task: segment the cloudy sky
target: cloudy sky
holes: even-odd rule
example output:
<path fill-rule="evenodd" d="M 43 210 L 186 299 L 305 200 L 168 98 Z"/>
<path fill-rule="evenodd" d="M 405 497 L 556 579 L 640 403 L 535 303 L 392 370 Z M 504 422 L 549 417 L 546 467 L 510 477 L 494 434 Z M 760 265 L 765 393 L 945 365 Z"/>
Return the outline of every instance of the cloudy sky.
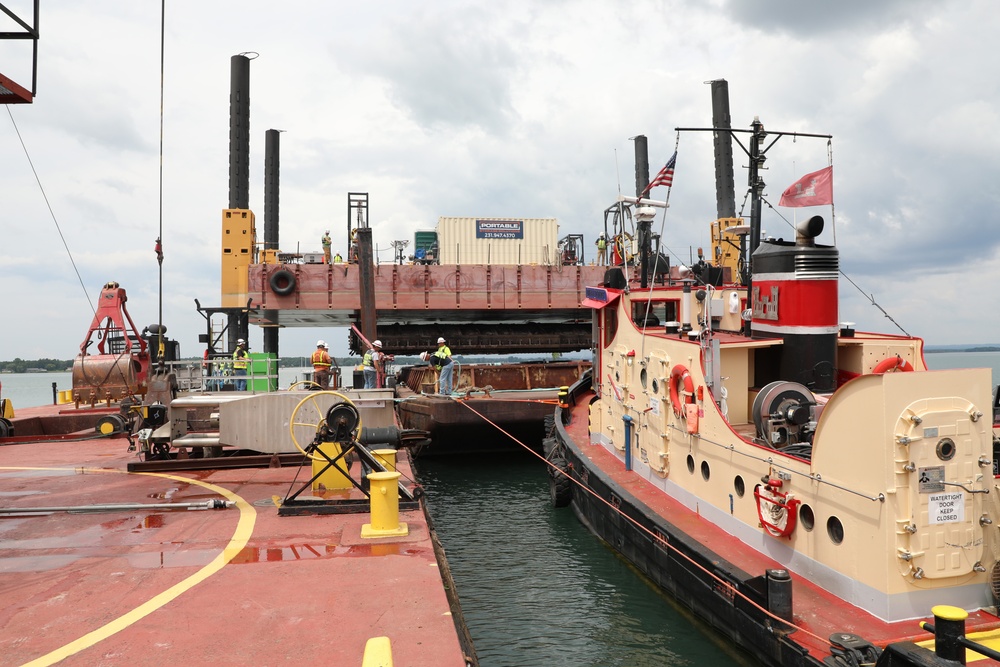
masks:
<path fill-rule="evenodd" d="M 280 235 L 282 250 L 318 251 L 320 234 L 330 228 L 342 253 L 347 192 L 369 192 L 373 239 L 391 263 L 390 242 L 434 226 L 439 216 L 556 217 L 562 234 L 584 233 L 588 253 L 618 190 L 633 190 L 633 135 L 647 135 L 653 173 L 675 149 L 675 128 L 711 125 L 710 79 L 728 80 L 734 127 L 746 128 L 757 115 L 769 130 L 832 134 L 836 218 L 820 240 L 840 247 L 842 267 L 862 291 L 841 279 L 841 320 L 856 321 L 858 329 L 897 331 L 871 298 L 908 332 L 935 344 L 996 344 L 1000 311 L 991 295 L 1000 278 L 997 219 L 1000 208 L 1000 78 L 993 44 L 1000 32 L 996 0 L 842 0 L 836 4 L 795 0 L 508 1 L 483 2 L 386 0 L 376 3 L 167 0 L 166 7 L 162 210 L 160 214 L 160 2 L 46 0 L 42 1 L 36 102 L 0 109 L 0 283 L 3 295 L 0 359 L 74 356 L 87 331 L 102 284 L 114 279 L 127 289 L 129 313 L 141 330 L 161 319 L 185 356 L 201 354 L 197 337 L 206 327 L 194 304 L 219 305 L 220 211 L 228 206 L 229 57 L 246 51 L 260 54 L 251 64 L 251 203 L 263 231 L 263 165 L 265 130 L 281 129 Z M 678 262 L 710 243 L 707 223 L 715 217 L 712 146 L 708 133 L 680 135 L 676 175 L 662 237 Z M 782 138 L 769 152 L 763 230 L 787 238 L 793 218 L 812 211 L 830 218 L 831 208 L 777 209 L 781 191 L 801 175 L 829 164 L 825 140 Z M 337 354 L 346 352 L 346 331 L 300 329 L 281 332 L 281 354 L 305 354 L 324 336 Z M 0 73 L 30 83 L 30 50 L 26 44 L 0 40 Z M 736 147 L 737 208 L 746 189 L 745 159 Z M 153 247 L 162 225 L 165 254 L 161 282 Z M 30 21 L 30 0 L 4 0 L 8 7 Z M 251 346 L 261 350 L 261 331 L 251 329 Z M 1 14 L 0 32 L 15 29 Z"/>

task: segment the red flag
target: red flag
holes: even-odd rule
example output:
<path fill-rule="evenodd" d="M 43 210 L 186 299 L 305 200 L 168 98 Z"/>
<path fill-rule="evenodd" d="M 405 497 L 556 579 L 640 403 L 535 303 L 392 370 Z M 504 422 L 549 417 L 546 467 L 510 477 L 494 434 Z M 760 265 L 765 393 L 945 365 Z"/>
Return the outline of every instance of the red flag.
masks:
<path fill-rule="evenodd" d="M 792 207 L 801 207 L 833 204 L 832 166 L 807 174 L 788 187 L 783 193 L 779 202 L 779 206 Z"/>

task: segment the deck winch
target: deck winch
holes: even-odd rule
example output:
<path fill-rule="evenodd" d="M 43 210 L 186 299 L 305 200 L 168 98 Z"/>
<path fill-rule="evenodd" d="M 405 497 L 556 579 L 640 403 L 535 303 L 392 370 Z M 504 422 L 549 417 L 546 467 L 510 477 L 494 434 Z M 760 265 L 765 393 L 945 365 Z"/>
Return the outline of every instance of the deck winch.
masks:
<path fill-rule="evenodd" d="M 403 501 L 396 500 L 395 509 L 417 509 L 422 491 L 419 487 L 412 489 L 399 480 L 399 474 L 387 466 L 387 458 L 373 454 L 372 445 L 403 447 L 426 440 L 427 432 L 409 429 L 401 430 L 394 426 L 371 428 L 363 427 L 358 408 L 348 396 L 337 392 L 324 391 L 310 393 L 298 402 L 287 421 L 290 436 L 294 445 L 312 465 L 312 477 L 294 492 L 290 488 L 279 509 L 279 516 L 339 513 L 365 511 L 370 507 L 370 500 L 376 493 L 381 497 L 389 493 L 387 487 L 394 487 Z M 362 499 L 338 497 L 331 499 L 318 499 L 310 495 L 308 499 L 299 497 L 308 490 L 315 493 L 317 481 L 335 479 L 335 489 L 358 489 L 366 496 Z M 360 460 L 361 476 L 357 479 L 351 476 L 352 461 L 355 457 Z M 381 484 L 370 486 L 369 473 L 391 474 L 376 478 Z M 310 437 L 312 441 L 300 443 L 300 437 Z M 395 468 L 395 458 L 393 454 L 391 467 Z"/>
<path fill-rule="evenodd" d="M 764 387 L 755 397 L 752 408 L 752 417 L 757 430 L 758 437 L 771 447 L 782 449 L 793 445 L 811 442 L 822 408 L 811 391 L 799 383 L 784 381 L 775 381 Z M 809 459 L 807 448 L 800 453 L 795 453 Z"/>

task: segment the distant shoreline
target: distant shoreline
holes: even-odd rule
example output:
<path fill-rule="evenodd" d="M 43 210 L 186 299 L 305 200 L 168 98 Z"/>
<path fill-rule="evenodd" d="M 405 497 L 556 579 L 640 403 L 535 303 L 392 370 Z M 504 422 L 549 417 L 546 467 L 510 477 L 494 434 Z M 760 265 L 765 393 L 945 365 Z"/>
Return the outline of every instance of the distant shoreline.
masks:
<path fill-rule="evenodd" d="M 951 353 L 977 353 L 1000 352 L 1000 345 L 995 346 L 924 346 L 924 354 Z M 27 366 L 21 371 L 16 371 L 3 367 L 15 363 L 14 361 L 0 361 L 0 374 L 23 373 L 59 373 L 72 372 L 72 363 L 65 368 L 49 369 L 26 365 L 47 360 L 20 360 L 16 363 Z M 462 355 L 463 363 L 515 363 L 529 360 L 532 355 L 498 355 L 505 358 L 498 359 L 494 357 L 478 355 Z M 282 368 L 305 368 L 310 365 L 306 357 L 289 357 L 278 364 Z M 417 365 L 421 363 L 419 357 L 405 357 L 401 356 L 396 358 L 396 365 Z M 337 358 L 343 368 L 353 367 L 361 359 L 353 357 Z M 543 359 L 547 361 L 574 361 L 584 357 L 579 357 L 575 355 L 564 355 L 558 359 Z M 198 356 L 177 360 L 184 363 L 200 363 L 204 360 Z"/>

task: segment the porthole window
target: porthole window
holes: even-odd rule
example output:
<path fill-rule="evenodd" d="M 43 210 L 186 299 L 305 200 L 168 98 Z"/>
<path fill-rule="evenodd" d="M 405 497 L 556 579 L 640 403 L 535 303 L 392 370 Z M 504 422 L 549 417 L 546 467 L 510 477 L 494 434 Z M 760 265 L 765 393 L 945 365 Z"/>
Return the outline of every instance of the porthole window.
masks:
<path fill-rule="evenodd" d="M 710 467 L 706 460 L 701 463 L 701 474 L 704 480 L 707 481 L 710 479 Z"/>
<path fill-rule="evenodd" d="M 936 452 L 939 459 L 943 461 L 950 461 L 955 455 L 957 450 L 954 442 L 949 438 L 943 438 L 937 443 Z"/>
<path fill-rule="evenodd" d="M 693 473 L 695 469 L 695 464 L 693 456 L 689 454 L 687 457 L 687 468 L 689 473 Z"/>
<path fill-rule="evenodd" d="M 643 389 L 647 389 L 647 372 L 646 368 L 643 368 L 640 373 L 640 382 Z"/>
<path fill-rule="evenodd" d="M 734 480 L 734 488 L 736 493 L 738 497 L 742 498 L 745 494 L 745 482 L 741 476 L 737 475 Z"/>
<path fill-rule="evenodd" d="M 659 387 L 657 380 L 654 378 L 651 383 L 652 391 L 655 394 L 659 393 L 658 392 L 658 385 Z"/>
<path fill-rule="evenodd" d="M 620 383 L 620 375 L 617 369 L 615 372 L 615 381 L 618 383 Z"/>
<path fill-rule="evenodd" d="M 802 504 L 799 508 L 799 521 L 802 526 L 807 532 L 812 530 L 814 528 L 815 520 L 814 512 L 809 504 Z"/>
<path fill-rule="evenodd" d="M 827 531 L 830 538 L 833 543 L 838 545 L 842 543 L 844 539 L 844 528 L 842 522 L 837 517 L 833 516 L 828 519 L 827 524 Z"/>

